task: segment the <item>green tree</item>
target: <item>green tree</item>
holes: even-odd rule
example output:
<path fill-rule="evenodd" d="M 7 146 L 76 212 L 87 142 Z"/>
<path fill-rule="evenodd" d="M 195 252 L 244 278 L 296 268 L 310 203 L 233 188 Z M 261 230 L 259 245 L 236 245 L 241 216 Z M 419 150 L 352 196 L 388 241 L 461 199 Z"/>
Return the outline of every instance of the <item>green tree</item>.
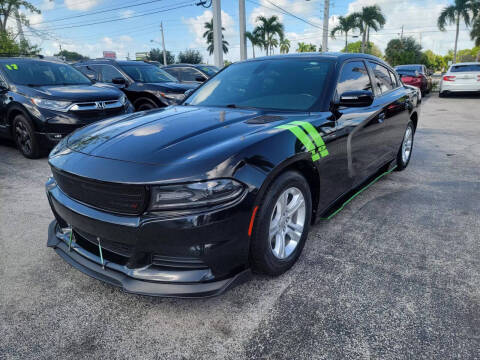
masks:
<path fill-rule="evenodd" d="M 356 41 L 358 42 L 349 43 L 347 47 L 342 50 L 342 52 L 355 53 L 359 53 L 363 52 L 362 49 L 362 41 Z M 372 55 L 380 58 L 384 57 L 383 56 L 381 51 L 374 43 L 370 42 L 366 44 L 367 52 Z"/>
<path fill-rule="evenodd" d="M 370 43 L 369 36 L 370 38 L 370 29 L 373 29 L 375 31 L 379 31 L 385 25 L 386 21 L 381 9 L 378 5 L 363 7 L 361 11 L 356 13 L 351 14 L 358 20 L 358 26 L 361 32 L 362 36 L 362 48 L 361 46 L 362 53 L 365 53 L 366 45 Z"/>
<path fill-rule="evenodd" d="M 147 56 L 148 60 L 157 61 L 163 64 L 163 50 L 162 50 L 158 48 L 152 48 L 149 52 Z M 171 64 L 175 63 L 175 59 L 174 55 L 172 55 L 170 51 L 166 50 L 166 56 L 167 64 Z"/>
<path fill-rule="evenodd" d="M 317 50 L 317 49 L 316 45 L 312 44 L 308 44 L 301 42 L 298 43 L 298 49 L 297 47 L 296 52 L 316 52 Z M 321 51 L 320 49 L 319 51 Z"/>
<path fill-rule="evenodd" d="M 181 63 L 198 64 L 203 62 L 203 58 L 198 50 L 187 50 L 178 54 L 178 62 Z"/>
<path fill-rule="evenodd" d="M 291 44 L 289 39 L 284 38 L 280 40 L 280 53 L 284 54 L 289 53 L 290 48 Z"/>
<path fill-rule="evenodd" d="M 55 56 L 62 57 L 66 60 L 64 61 L 77 61 L 89 59 L 89 58 L 78 53 L 74 51 L 63 50 L 56 54 L 55 55 Z"/>
<path fill-rule="evenodd" d="M 345 17 L 341 16 L 339 18 L 339 24 L 332 29 L 331 34 L 332 39 L 336 39 L 335 38 L 336 33 L 340 32 L 340 33 L 345 35 L 345 47 L 349 46 L 348 45 L 348 33 L 353 30 L 359 28 L 359 24 L 358 19 L 355 15 L 349 15 Z"/>
<path fill-rule="evenodd" d="M 472 29 L 470 33 L 471 39 L 475 41 L 475 46 L 480 46 L 480 15 L 475 21 L 473 24 Z"/>
<path fill-rule="evenodd" d="M 9 18 L 13 17 L 18 18 L 23 25 L 29 25 L 29 21 L 24 14 L 19 14 L 18 11 L 19 9 L 23 8 L 33 13 L 39 14 L 42 12 L 31 3 L 27 1 L 23 0 L 0 0 L 0 32 L 3 33 L 7 32 L 7 22 Z"/>
<path fill-rule="evenodd" d="M 406 64 L 418 64 L 422 62 L 423 56 L 422 49 L 421 45 L 416 42 L 414 38 L 410 37 L 400 39 L 393 39 L 389 41 L 385 50 L 385 59 L 393 66 L 401 65 Z"/>
<path fill-rule="evenodd" d="M 446 68 L 446 64 L 447 65 L 442 56 L 434 53 L 430 50 L 426 50 L 423 54 L 422 62 L 420 62 L 426 66 L 426 67 L 435 71 L 442 71 Z"/>
<path fill-rule="evenodd" d="M 255 58 L 255 46 L 257 46 L 261 47 L 263 43 L 262 40 L 262 39 L 258 33 L 258 32 L 253 31 L 253 32 L 246 31 L 245 35 L 247 38 L 251 43 L 252 44 L 253 58 Z"/>
<path fill-rule="evenodd" d="M 207 49 L 208 50 L 210 55 L 212 55 L 214 51 L 214 47 L 213 28 L 213 17 L 210 22 L 206 22 L 204 23 L 204 27 L 206 30 L 203 35 L 203 38 L 205 38 L 208 46 Z M 222 27 L 222 43 L 223 53 L 227 54 L 228 53 L 228 49 L 229 43 L 225 40 L 224 39 L 223 31 L 225 31 L 225 27 Z"/>
<path fill-rule="evenodd" d="M 265 50 L 267 56 L 273 52 L 273 48 L 278 46 L 280 40 L 284 39 L 284 28 L 283 24 L 279 22 L 278 16 L 272 16 L 268 18 L 264 16 L 260 16 L 255 20 L 260 24 L 253 31 L 262 39 L 262 44 Z"/>
<path fill-rule="evenodd" d="M 463 20 L 468 27 L 471 23 L 471 22 L 477 15 L 480 9 L 480 3 L 476 0 L 454 0 L 454 4 L 444 8 L 441 13 L 437 21 L 439 29 L 442 31 L 446 31 L 445 27 L 448 25 L 455 24 L 456 28 L 455 42 L 453 54 L 453 63 L 456 63 L 457 59 L 457 51 L 459 34 L 460 26 L 460 22 Z"/>
<path fill-rule="evenodd" d="M 28 41 L 24 40 L 20 41 L 21 42 L 16 42 L 12 33 L 8 31 L 6 32 L 0 32 L 0 56 L 8 56 L 31 55 L 38 55 L 41 49 L 35 45 L 31 45 Z"/>

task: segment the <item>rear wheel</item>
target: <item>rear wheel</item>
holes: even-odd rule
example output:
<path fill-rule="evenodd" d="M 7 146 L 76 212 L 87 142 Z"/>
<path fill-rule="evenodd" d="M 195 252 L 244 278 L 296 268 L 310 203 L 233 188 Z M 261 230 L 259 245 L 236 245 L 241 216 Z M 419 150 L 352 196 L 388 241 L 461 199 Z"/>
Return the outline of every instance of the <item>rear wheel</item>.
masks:
<path fill-rule="evenodd" d="M 403 140 L 397 155 L 397 166 L 396 171 L 402 171 L 407 167 L 410 160 L 413 148 L 414 135 L 415 129 L 411 120 L 408 124 L 404 134 Z"/>
<path fill-rule="evenodd" d="M 271 275 L 280 275 L 290 268 L 297 260 L 303 248 L 308 234 L 311 217 L 312 207 L 311 195 L 308 183 L 302 175 L 294 171 L 288 171 L 280 176 L 274 181 L 265 195 L 260 207 L 255 229 L 251 242 L 250 253 L 252 269 L 256 272 Z"/>
<path fill-rule="evenodd" d="M 21 153 L 26 157 L 32 159 L 39 158 L 41 155 L 40 147 L 37 139 L 32 125 L 28 119 L 23 115 L 17 115 L 14 119 L 12 124 L 13 128 L 13 137 L 16 144 Z"/>

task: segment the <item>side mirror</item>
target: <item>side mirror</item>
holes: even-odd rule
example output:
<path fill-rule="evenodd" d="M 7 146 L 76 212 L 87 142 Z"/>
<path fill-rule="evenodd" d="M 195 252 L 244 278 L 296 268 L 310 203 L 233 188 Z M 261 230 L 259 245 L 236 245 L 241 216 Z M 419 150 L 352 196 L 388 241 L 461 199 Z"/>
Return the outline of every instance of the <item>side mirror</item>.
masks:
<path fill-rule="evenodd" d="M 118 78 L 114 78 L 112 79 L 112 83 L 118 85 L 125 85 L 126 83 L 126 82 L 125 78 L 119 77 Z"/>
<path fill-rule="evenodd" d="M 189 89 L 185 91 L 184 95 L 185 97 L 184 96 L 185 100 L 187 98 L 193 93 L 194 89 Z"/>
<path fill-rule="evenodd" d="M 195 81 L 200 82 L 204 82 L 206 79 L 205 78 L 201 76 L 197 76 L 195 79 Z"/>
<path fill-rule="evenodd" d="M 365 107 L 370 106 L 374 100 L 374 96 L 371 90 L 359 90 L 357 91 L 348 91 L 341 94 L 338 102 L 338 106 L 347 107 Z"/>

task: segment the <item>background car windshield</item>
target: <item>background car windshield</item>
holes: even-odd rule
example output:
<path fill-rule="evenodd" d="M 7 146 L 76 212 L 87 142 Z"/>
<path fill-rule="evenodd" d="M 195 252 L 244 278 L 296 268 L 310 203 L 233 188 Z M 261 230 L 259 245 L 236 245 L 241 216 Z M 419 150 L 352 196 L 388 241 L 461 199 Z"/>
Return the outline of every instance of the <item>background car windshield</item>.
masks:
<path fill-rule="evenodd" d="M 14 84 L 21 85 L 39 86 L 60 85 L 90 85 L 91 81 L 83 74 L 69 65 L 58 63 L 38 61 L 25 61 L 13 62 L 11 63 L 3 63 L 2 66 L 8 77 Z"/>
<path fill-rule="evenodd" d="M 465 65 L 460 65 L 452 66 L 450 72 L 480 72 L 480 64 L 469 64 Z"/>
<path fill-rule="evenodd" d="M 121 67 L 134 81 L 139 82 L 148 83 L 171 82 L 175 82 L 178 80 L 163 70 L 153 65 L 125 65 Z"/>
<path fill-rule="evenodd" d="M 220 69 L 214 66 L 199 66 L 200 71 L 201 70 L 209 76 L 212 76 L 216 74 L 219 70 Z"/>
<path fill-rule="evenodd" d="M 302 59 L 289 60 L 276 60 L 252 61 L 231 65 L 205 84 L 189 98 L 188 104 L 206 106 L 228 106 L 261 108 L 266 109 L 308 111 L 319 99 L 324 89 L 327 75 L 331 66 L 330 62 Z"/>

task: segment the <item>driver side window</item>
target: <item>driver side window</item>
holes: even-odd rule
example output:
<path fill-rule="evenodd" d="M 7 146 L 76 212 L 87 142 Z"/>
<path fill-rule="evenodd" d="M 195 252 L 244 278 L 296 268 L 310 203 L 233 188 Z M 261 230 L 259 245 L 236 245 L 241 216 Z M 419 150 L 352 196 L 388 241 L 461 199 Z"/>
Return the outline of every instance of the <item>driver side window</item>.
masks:
<path fill-rule="evenodd" d="M 110 65 L 102 65 L 101 68 L 102 81 L 106 83 L 112 83 L 113 78 L 124 78 L 124 76 L 114 67 Z"/>
<path fill-rule="evenodd" d="M 338 82 L 337 87 L 337 93 L 339 97 L 342 94 L 347 91 L 353 91 L 368 90 L 372 91 L 372 87 L 369 75 L 367 70 L 363 61 L 353 61 L 345 64 L 342 69 Z"/>

